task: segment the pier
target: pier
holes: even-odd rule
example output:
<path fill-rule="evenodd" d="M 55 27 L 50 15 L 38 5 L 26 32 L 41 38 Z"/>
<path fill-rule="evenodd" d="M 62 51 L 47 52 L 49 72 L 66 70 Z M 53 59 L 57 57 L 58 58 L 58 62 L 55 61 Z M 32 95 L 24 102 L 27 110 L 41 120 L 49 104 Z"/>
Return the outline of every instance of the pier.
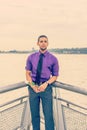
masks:
<path fill-rule="evenodd" d="M 81 106 L 83 105 L 79 105 L 69 100 L 67 100 L 61 97 L 61 90 L 62 90 L 75 93 L 76 95 L 80 95 L 78 97 L 81 95 L 85 96 L 85 100 L 87 97 L 87 89 L 83 89 L 75 86 L 59 82 L 55 82 L 53 85 L 53 106 L 54 114 L 55 130 L 87 130 L 87 107 Z M 5 96 L 7 93 L 10 97 L 10 93 L 12 95 L 14 91 L 14 96 L 15 98 L 9 101 L 5 102 L 6 103 L 0 103 L 0 130 L 32 130 L 31 117 L 29 105 L 29 94 L 27 93 L 23 96 L 17 97 L 15 91 L 19 91 L 21 89 L 26 89 L 28 92 L 28 84 L 23 81 L 24 82 L 21 82 L 14 84 L 0 87 L 0 98 L 2 98 L 2 102 L 3 102 L 3 100 L 2 96 L 6 97 Z M 44 118 L 42 110 L 42 106 L 40 107 L 41 119 L 41 130 L 45 130 L 45 125 Z M 80 99 L 77 99 L 77 103 L 78 101 Z M 87 102 L 86 104 L 85 106 L 87 105 Z"/>

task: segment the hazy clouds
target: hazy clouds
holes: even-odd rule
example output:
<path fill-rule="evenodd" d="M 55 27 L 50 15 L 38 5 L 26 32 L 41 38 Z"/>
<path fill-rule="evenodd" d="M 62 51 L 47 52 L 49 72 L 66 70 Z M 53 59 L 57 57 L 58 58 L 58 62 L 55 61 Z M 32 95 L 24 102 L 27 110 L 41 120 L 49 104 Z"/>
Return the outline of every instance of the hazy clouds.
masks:
<path fill-rule="evenodd" d="M 50 47 L 76 47 L 87 47 L 87 1 L 85 0 L 60 0 L 62 1 L 56 0 L 47 0 L 49 1 L 43 0 L 4 0 L 2 1 L 0 0 L 0 43 L 1 49 L 29 49 L 34 46 L 37 39 L 38 35 L 43 34 L 44 34 L 48 35 L 50 43 Z"/>

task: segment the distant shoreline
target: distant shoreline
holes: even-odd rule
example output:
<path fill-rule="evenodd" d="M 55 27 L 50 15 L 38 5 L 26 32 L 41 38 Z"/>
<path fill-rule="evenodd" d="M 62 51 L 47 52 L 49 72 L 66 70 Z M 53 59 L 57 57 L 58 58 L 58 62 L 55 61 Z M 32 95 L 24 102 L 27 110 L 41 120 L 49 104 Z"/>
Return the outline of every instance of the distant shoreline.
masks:
<path fill-rule="evenodd" d="M 87 54 L 87 48 L 64 48 L 62 49 L 56 48 L 52 49 L 49 49 L 49 51 L 57 54 Z M 0 51 L 0 54 L 24 54 L 36 52 L 36 51 L 38 51 L 33 48 L 32 50 L 26 50 L 28 51 L 22 50 L 24 51 L 20 50 L 21 51 L 17 50 L 3 51 Z"/>

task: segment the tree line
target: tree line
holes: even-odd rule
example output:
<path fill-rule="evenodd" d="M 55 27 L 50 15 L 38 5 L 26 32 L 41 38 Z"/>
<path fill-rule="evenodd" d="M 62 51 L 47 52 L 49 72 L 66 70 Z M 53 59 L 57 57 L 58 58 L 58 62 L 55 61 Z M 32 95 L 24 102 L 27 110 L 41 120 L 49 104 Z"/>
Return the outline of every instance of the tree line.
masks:
<path fill-rule="evenodd" d="M 61 48 L 63 49 L 59 48 L 53 48 L 48 50 L 51 52 L 61 54 L 87 54 L 87 48 Z M 23 53 L 31 53 L 36 51 L 38 50 L 35 50 L 34 48 L 30 50 L 14 50 L 4 51 L 0 51 L 0 53 L 16 53 L 14 54 L 18 53 L 22 54 Z"/>

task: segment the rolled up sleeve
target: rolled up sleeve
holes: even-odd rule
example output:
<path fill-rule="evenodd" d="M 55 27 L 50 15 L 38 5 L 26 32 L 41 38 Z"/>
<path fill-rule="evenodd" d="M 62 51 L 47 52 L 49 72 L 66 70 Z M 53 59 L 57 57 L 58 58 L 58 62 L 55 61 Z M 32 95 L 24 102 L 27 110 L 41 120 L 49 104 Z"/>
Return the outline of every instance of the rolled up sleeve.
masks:
<path fill-rule="evenodd" d="M 32 70 L 31 57 L 30 55 L 27 59 L 25 68 L 26 70 L 30 70 L 31 71 Z"/>
<path fill-rule="evenodd" d="M 59 76 L 59 64 L 57 58 L 55 58 L 54 61 L 52 69 L 52 76 Z"/>

